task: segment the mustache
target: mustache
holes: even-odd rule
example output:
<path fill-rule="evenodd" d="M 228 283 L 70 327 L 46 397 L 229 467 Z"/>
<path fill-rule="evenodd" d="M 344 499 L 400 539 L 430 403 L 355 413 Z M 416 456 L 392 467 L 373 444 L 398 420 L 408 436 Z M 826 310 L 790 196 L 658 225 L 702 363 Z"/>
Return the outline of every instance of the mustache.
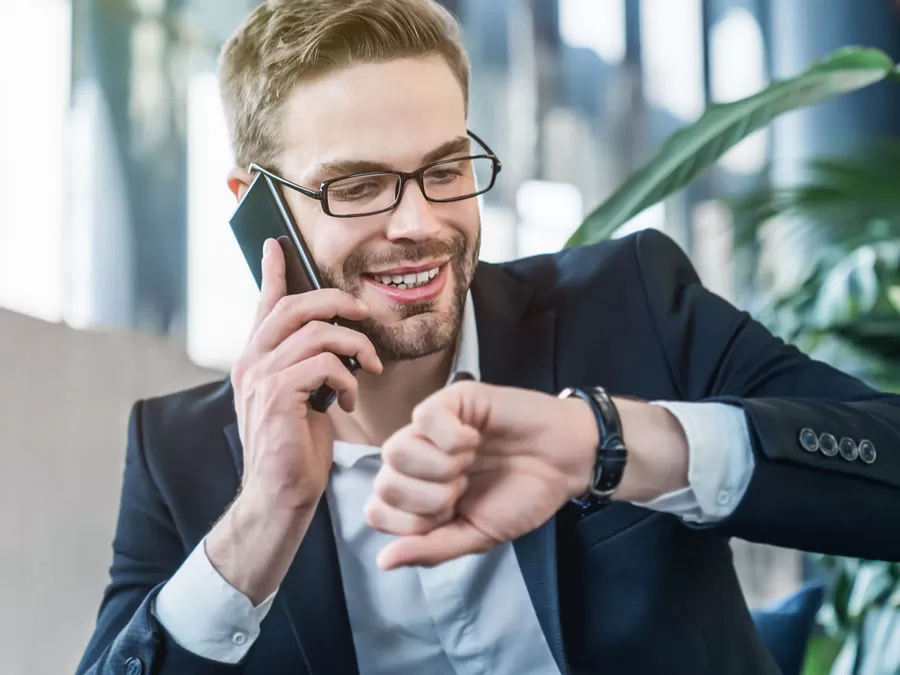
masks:
<path fill-rule="evenodd" d="M 448 241 L 437 241 L 417 242 L 389 249 L 372 252 L 360 250 L 353 253 L 344 261 L 343 272 L 347 280 L 365 273 L 367 269 L 388 267 L 408 263 L 412 263 L 429 258 L 442 258 L 455 259 L 460 257 L 466 252 L 466 243 L 464 237 L 460 236 Z"/>

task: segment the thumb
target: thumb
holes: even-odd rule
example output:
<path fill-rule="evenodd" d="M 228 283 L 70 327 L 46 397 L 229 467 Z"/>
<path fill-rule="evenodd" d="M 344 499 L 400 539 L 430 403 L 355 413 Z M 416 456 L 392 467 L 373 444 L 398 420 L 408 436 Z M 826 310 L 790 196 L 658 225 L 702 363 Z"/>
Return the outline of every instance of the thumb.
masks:
<path fill-rule="evenodd" d="M 465 555 L 485 552 L 491 549 L 495 543 L 490 538 L 467 522 L 460 520 L 455 520 L 424 535 L 405 536 L 397 538 L 383 549 L 376 558 L 379 569 L 388 570 L 404 566 L 417 566 L 430 567 Z"/>
<path fill-rule="evenodd" d="M 251 333 L 251 337 L 255 333 L 263 319 L 270 314 L 279 300 L 287 294 L 285 263 L 284 254 L 279 243 L 276 239 L 269 238 L 264 242 L 262 264 L 262 280 L 259 299 Z"/>

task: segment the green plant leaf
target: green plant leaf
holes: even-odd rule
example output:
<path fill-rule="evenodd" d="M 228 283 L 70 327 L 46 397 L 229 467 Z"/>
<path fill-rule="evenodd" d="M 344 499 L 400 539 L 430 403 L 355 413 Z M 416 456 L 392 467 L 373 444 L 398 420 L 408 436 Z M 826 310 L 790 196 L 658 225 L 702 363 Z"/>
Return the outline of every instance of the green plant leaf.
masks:
<path fill-rule="evenodd" d="M 857 572 L 847 604 L 847 612 L 851 619 L 859 621 L 871 607 L 882 603 L 893 587 L 894 581 L 889 563 L 873 561 L 864 563 Z"/>
<path fill-rule="evenodd" d="M 862 648 L 859 652 L 859 662 L 856 666 L 856 674 L 861 675 L 897 675 L 900 670 L 900 612 L 893 609 L 874 609 L 867 613 L 860 634 Z"/>
<path fill-rule="evenodd" d="M 855 668 L 857 660 L 858 640 L 856 634 L 851 634 L 844 643 L 834 662 L 829 675 L 855 675 Z"/>
<path fill-rule="evenodd" d="M 710 167 L 743 138 L 765 126 L 780 114 L 798 108 L 812 105 L 885 79 L 895 68 L 889 56 L 879 50 L 849 46 L 837 51 L 794 78 L 773 82 L 764 90 L 750 97 L 730 103 L 713 105 L 695 122 L 669 137 L 652 159 L 629 177 L 623 185 L 589 216 L 569 240 L 568 246 L 587 244 L 608 238 L 622 225 L 641 212 L 681 189 Z"/>
<path fill-rule="evenodd" d="M 817 635 L 812 637 L 808 646 L 801 675 L 828 675 L 832 665 L 840 649 L 840 643 L 833 639 L 825 635 Z"/>

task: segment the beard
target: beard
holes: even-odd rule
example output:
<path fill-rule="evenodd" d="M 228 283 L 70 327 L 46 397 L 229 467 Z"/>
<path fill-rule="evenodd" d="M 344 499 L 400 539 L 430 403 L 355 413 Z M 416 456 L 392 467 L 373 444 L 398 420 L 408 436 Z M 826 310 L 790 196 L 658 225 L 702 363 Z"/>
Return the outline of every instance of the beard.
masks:
<path fill-rule="evenodd" d="M 446 309 L 437 309 L 433 301 L 395 305 L 394 310 L 396 321 L 389 324 L 368 318 L 358 321 L 342 321 L 343 324 L 366 335 L 383 361 L 396 361 L 417 359 L 442 351 L 455 343 L 461 326 L 466 297 L 474 275 L 480 249 L 480 229 L 473 246 L 469 247 L 464 235 L 456 231 L 450 240 L 421 242 L 374 253 L 361 250 L 353 252 L 338 269 L 326 268 L 320 271 L 326 285 L 342 290 L 356 297 L 361 297 L 362 277 L 366 270 L 416 262 L 428 258 L 447 258 L 452 272 L 453 284 L 450 306 Z"/>

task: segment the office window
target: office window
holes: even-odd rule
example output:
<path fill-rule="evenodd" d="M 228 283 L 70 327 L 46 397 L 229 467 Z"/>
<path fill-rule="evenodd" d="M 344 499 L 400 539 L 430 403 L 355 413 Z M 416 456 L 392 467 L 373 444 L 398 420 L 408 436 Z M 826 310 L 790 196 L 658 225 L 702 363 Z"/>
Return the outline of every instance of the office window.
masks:
<path fill-rule="evenodd" d="M 71 25 L 70 6 L 68 0 L 29 0 L 25 2 L 0 2 L 0 150 L 4 159 L 0 164 L 0 306 L 50 321 L 60 321 L 63 315 L 65 271 L 64 246 L 66 215 L 66 126 L 69 94 Z"/>
<path fill-rule="evenodd" d="M 236 205 L 236 200 L 226 186 L 227 174 L 233 163 L 215 75 L 211 72 L 193 76 L 190 80 L 188 99 L 188 295 L 187 346 L 190 359 L 203 366 L 227 370 L 241 352 L 248 337 L 258 297 L 257 288 L 228 224 Z"/>
<path fill-rule="evenodd" d="M 670 113 L 681 122 L 692 122 L 703 112 L 705 101 L 703 70 L 703 51 L 702 4 L 700 0 L 640 0 L 640 34 L 646 96 L 649 104 Z"/>
<path fill-rule="evenodd" d="M 713 26 L 710 37 L 710 89 L 713 102 L 729 102 L 757 93 L 767 85 L 764 42 L 761 28 L 756 18 L 744 8 L 732 8 L 722 19 Z M 721 160 L 722 166 L 733 173 L 744 174 L 755 174 L 764 168 L 767 157 L 767 129 L 764 128 L 752 134 L 728 152 Z"/>

